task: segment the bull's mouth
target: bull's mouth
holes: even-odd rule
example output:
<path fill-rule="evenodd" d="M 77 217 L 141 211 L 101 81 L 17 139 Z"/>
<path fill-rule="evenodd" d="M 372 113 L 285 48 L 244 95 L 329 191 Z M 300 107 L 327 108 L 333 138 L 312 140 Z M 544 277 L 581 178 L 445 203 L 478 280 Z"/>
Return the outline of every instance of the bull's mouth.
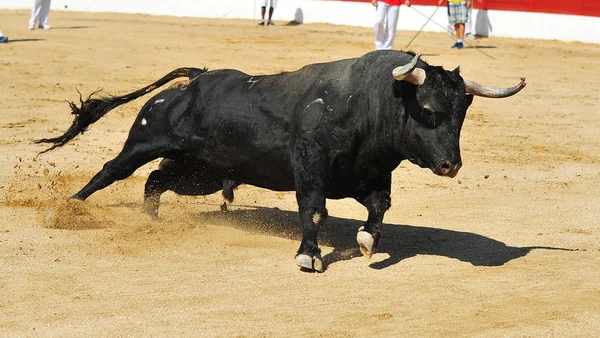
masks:
<path fill-rule="evenodd" d="M 421 159 L 415 158 L 409 158 L 408 160 L 412 163 L 422 168 L 427 168 L 431 170 L 435 174 L 441 176 L 453 178 L 456 177 L 463 163 L 454 164 L 449 161 L 442 161 L 437 165 L 433 166 L 429 165 Z"/>

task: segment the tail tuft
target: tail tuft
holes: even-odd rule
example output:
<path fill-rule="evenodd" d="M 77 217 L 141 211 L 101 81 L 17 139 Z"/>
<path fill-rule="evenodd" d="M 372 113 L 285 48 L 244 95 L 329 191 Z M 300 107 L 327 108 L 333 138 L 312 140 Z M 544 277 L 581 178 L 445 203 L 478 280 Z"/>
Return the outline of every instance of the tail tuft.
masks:
<path fill-rule="evenodd" d="M 208 71 L 208 68 L 178 68 L 151 84 L 131 93 L 122 96 L 98 95 L 99 90 L 89 95 L 87 99 L 83 102 L 81 93 L 78 91 L 80 98 L 80 104 L 79 108 L 74 102 L 69 102 L 71 112 L 75 117 L 71 125 L 63 135 L 57 137 L 40 139 L 33 142 L 38 143 L 51 143 L 51 147 L 39 153 L 42 154 L 64 145 L 77 136 L 84 133 L 91 125 L 104 116 L 113 109 L 119 106 L 142 96 L 162 86 L 172 80 L 181 77 L 186 77 L 191 80 L 196 77 Z"/>
<path fill-rule="evenodd" d="M 78 135 L 84 133 L 92 124 L 105 115 L 111 110 L 124 103 L 122 99 L 112 96 L 101 96 L 97 94 L 101 91 L 99 90 L 90 94 L 84 102 L 81 94 L 78 90 L 80 97 L 80 104 L 79 108 L 74 102 L 68 102 L 71 109 L 71 114 L 75 115 L 73 122 L 66 132 L 62 135 L 57 137 L 40 139 L 35 141 L 35 143 L 52 143 L 51 147 L 40 152 L 40 154 L 45 153 L 59 147 L 63 146 Z"/>

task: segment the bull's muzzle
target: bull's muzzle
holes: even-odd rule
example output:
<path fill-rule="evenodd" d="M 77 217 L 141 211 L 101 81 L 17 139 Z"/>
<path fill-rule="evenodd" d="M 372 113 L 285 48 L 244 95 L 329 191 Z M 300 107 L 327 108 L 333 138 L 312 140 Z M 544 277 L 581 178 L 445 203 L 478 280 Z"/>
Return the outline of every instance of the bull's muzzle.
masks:
<path fill-rule="evenodd" d="M 455 177 L 462 166 L 462 162 L 454 163 L 453 163 L 449 161 L 443 161 L 435 168 L 434 173 L 441 176 L 446 176 L 451 178 Z"/>

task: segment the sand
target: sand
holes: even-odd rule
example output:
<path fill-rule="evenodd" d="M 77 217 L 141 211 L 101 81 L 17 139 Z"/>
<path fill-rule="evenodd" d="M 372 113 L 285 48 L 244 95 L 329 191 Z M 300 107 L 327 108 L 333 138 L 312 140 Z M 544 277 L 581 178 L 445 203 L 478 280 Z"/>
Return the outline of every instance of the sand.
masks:
<path fill-rule="evenodd" d="M 63 148 L 38 156 L 44 146 L 33 144 L 33 139 L 60 135 L 73 120 L 67 103 L 101 88 L 109 93 L 123 94 L 142 87 L 178 67 L 235 68 L 255 75 L 295 70 L 306 64 L 359 56 L 373 49 L 372 29 L 316 24 L 255 27 L 251 20 L 216 20 L 135 15 L 52 12 L 52 30 L 27 30 L 28 11 L 0 11 L 2 28 L 12 41 L 0 46 L 0 321 L 1 336 L 70 336 L 319 337 L 476 337 L 489 336 L 550 337 L 592 337 L 600 331 L 600 112 L 599 93 L 600 45 L 520 39 L 484 38 L 469 42 L 469 48 L 454 51 L 448 34 L 423 33 L 409 46 L 431 64 L 451 69 L 460 66 L 462 76 L 490 86 L 509 87 L 525 76 L 529 85 L 518 95 L 507 99 L 475 98 L 464 125 L 461 140 L 463 167 L 456 178 L 444 178 L 405 162 L 393 172 L 392 207 L 387 213 L 380 251 L 369 260 L 362 258 L 354 237 L 366 215 L 366 210 L 354 200 L 328 200 L 329 218 L 319 238 L 327 269 L 323 274 L 300 272 L 293 259 L 301 238 L 294 193 L 275 192 L 241 185 L 228 215 L 219 211 L 222 196 L 187 197 L 164 193 L 159 221 L 141 213 L 143 187 L 148 174 L 159 162 L 148 163 L 128 178 L 97 192 L 84 202 L 66 201 L 119 152 L 136 115 L 148 96 L 115 110 Z M 395 47 L 402 50 L 416 32 L 398 31 Z"/>

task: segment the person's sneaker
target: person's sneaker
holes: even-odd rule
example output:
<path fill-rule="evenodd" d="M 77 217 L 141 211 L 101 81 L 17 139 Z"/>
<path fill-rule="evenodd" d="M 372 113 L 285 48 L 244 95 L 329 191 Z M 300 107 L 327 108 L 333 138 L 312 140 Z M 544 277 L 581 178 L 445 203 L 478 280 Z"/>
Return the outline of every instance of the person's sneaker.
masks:
<path fill-rule="evenodd" d="M 6 36 L 0 36 L 0 43 L 4 43 L 8 42 L 8 37 Z"/>
<path fill-rule="evenodd" d="M 31 25 L 27 28 L 30 30 L 34 30 L 35 28 L 35 26 L 33 25 Z"/>
<path fill-rule="evenodd" d="M 267 24 L 269 26 L 275 26 L 275 25 L 270 19 Z"/>
<path fill-rule="evenodd" d="M 465 40 L 474 40 L 476 39 L 474 35 L 472 34 L 466 34 L 465 36 Z"/>
<path fill-rule="evenodd" d="M 258 24 L 258 26 L 264 26 L 265 25 L 265 21 L 263 20 L 261 20 Z"/>
<path fill-rule="evenodd" d="M 457 42 L 450 48 L 453 48 L 462 49 L 464 46 L 462 42 Z"/>
<path fill-rule="evenodd" d="M 45 30 L 48 30 L 52 28 L 50 25 L 46 24 L 42 25 L 40 25 L 37 27 Z"/>

